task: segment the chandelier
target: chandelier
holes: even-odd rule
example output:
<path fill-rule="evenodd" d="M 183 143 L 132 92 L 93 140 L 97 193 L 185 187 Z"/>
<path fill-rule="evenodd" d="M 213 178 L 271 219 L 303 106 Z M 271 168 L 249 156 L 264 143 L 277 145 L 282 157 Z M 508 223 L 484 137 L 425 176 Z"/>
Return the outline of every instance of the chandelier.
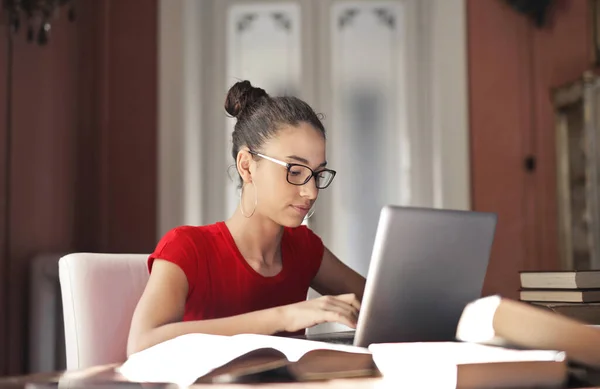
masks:
<path fill-rule="evenodd" d="M 540 28 L 544 27 L 548 20 L 549 12 L 556 2 L 556 0 L 505 0 L 507 4 L 517 11 L 531 18 L 534 22 L 536 26 Z"/>
<path fill-rule="evenodd" d="M 61 7 L 67 9 L 67 18 L 71 21 L 75 21 L 75 0 L 3 0 L 5 9 L 8 15 L 8 21 L 12 35 L 18 33 L 22 27 L 26 28 L 27 42 L 36 42 L 40 45 L 47 45 L 51 29 L 51 22 L 60 16 L 61 12 Z"/>

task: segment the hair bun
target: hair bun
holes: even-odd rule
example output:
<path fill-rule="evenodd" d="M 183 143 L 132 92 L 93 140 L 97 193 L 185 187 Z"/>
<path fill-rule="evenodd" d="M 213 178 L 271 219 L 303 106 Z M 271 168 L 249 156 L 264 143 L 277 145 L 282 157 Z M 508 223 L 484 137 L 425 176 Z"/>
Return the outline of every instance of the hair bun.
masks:
<path fill-rule="evenodd" d="M 224 107 L 227 113 L 234 117 L 238 118 L 239 116 L 251 106 L 255 104 L 263 98 L 269 96 L 262 88 L 253 87 L 249 81 L 245 80 L 235 83 L 229 90 L 226 97 Z"/>

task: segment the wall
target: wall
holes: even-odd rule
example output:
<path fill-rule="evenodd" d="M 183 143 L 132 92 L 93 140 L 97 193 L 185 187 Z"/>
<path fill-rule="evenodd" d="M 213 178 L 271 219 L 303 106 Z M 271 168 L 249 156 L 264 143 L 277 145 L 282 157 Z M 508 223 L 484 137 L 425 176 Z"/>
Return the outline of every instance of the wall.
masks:
<path fill-rule="evenodd" d="M 484 289 L 484 294 L 498 293 L 515 298 L 519 287 L 518 270 L 558 269 L 556 170 L 553 113 L 550 97 L 552 88 L 574 80 L 590 67 L 591 52 L 588 2 L 582 0 L 558 1 L 548 26 L 540 30 L 527 18 L 513 10 L 500 0 L 467 0 L 469 81 L 472 193 L 472 209 L 498 212 L 499 222 L 489 270 Z M 532 173 L 524 170 L 524 160 L 529 155 L 536 157 L 536 168 Z"/>
<path fill-rule="evenodd" d="M 0 74 L 4 75 L 0 77 L 0 147 L 0 188 L 0 247 L 2 251 L 0 255 L 0 312 L 4 312 L 0 321 L 0 349 L 5 350 L 8 348 L 6 336 L 8 332 L 8 321 L 7 309 L 9 285 L 8 282 L 8 262 L 6 257 L 7 250 L 3 249 L 7 247 L 7 205 L 6 160 L 5 146 L 7 139 L 7 128 L 8 108 L 6 103 L 7 87 L 7 78 L 6 76 L 8 68 L 7 54 L 7 39 L 0 39 Z M 4 352 L 0 352 L 0 375 L 5 374 L 8 369 L 8 355 Z M 8 29 L 6 25 L 0 24 L 0 33 L 2 37 L 6 36 Z M 1 20 L 6 20 L 5 13 L 0 11 Z"/>
<path fill-rule="evenodd" d="M 95 251 L 110 252 L 150 252 L 156 243 L 156 194 L 157 0 L 78 0 L 77 21 L 70 24 L 64 16 L 53 23 L 50 44 L 45 47 L 27 44 L 23 30 L 14 39 L 12 88 L 7 88 L 6 26 L 2 25 L 0 48 L 0 116 L 6 118 L 7 91 L 12 94 L 12 129 L 10 182 L 0 179 L 0 200 L 10 195 L 9 220 L 5 222 L 6 208 L 3 200 L 0 209 L 0 240 L 9 250 L 0 254 L 0 375 L 26 372 L 28 276 L 31 260 L 36 254 L 46 252 Z M 0 127 L 0 177 L 4 176 L 8 142 L 6 121 L 1 120 Z"/>

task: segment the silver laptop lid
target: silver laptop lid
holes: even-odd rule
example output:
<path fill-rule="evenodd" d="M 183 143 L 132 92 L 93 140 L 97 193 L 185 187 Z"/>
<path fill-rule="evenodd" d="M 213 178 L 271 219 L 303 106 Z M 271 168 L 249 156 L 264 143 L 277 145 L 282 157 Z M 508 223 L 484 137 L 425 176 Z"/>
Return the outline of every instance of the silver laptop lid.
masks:
<path fill-rule="evenodd" d="M 487 268 L 496 226 L 497 216 L 492 213 L 417 208 L 393 206 L 385 206 L 381 212 L 378 225 L 354 342 L 355 345 L 365 347 L 372 343 L 418 341 L 454 341 L 457 324 L 462 311 L 468 302 L 480 297 Z"/>

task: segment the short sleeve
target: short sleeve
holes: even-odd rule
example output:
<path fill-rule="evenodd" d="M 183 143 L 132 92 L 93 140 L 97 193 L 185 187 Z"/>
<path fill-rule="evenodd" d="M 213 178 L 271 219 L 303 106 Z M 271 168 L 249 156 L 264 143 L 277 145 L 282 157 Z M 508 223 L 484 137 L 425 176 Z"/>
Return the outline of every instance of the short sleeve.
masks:
<path fill-rule="evenodd" d="M 188 283 L 188 297 L 195 288 L 198 275 L 198 251 L 193 239 L 190 235 L 180 228 L 175 228 L 165 234 L 158 243 L 153 253 L 149 256 L 147 264 L 149 273 L 151 272 L 153 263 L 155 259 L 160 259 L 173 263 L 181 268 L 186 276 Z"/>

